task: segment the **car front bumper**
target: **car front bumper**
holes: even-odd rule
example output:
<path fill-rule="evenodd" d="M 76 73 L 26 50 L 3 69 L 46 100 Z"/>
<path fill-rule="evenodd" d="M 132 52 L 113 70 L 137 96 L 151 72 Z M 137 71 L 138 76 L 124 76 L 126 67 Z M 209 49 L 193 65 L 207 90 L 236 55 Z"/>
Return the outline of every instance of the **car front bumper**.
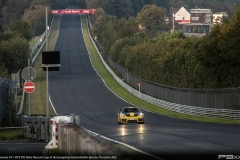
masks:
<path fill-rule="evenodd" d="M 123 116 L 125 117 L 120 117 L 120 123 L 137 123 L 144 122 L 144 117 L 139 117 L 141 116 L 135 117 L 131 117 Z"/>

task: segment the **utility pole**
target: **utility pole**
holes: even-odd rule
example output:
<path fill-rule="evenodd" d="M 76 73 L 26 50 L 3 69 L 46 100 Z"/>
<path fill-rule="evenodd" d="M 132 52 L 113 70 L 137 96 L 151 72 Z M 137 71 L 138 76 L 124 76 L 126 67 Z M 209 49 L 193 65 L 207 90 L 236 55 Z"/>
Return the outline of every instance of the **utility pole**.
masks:
<path fill-rule="evenodd" d="M 49 107 L 48 103 L 49 99 L 48 84 L 48 67 L 46 67 L 46 116 L 48 119 L 49 115 Z M 48 50 L 48 11 L 47 10 L 48 10 L 46 6 L 46 50 L 47 52 Z"/>
<path fill-rule="evenodd" d="M 175 14 L 173 12 L 172 21 L 173 27 L 172 32 L 174 32 L 175 28 L 174 24 L 175 20 Z"/>
<path fill-rule="evenodd" d="M 46 51 L 48 51 L 48 10 L 46 6 L 46 29 L 45 33 L 46 39 Z"/>
<path fill-rule="evenodd" d="M 30 66 L 30 59 L 28 59 L 28 68 L 29 66 L 28 71 L 28 80 L 29 82 L 31 78 L 29 77 L 31 77 L 30 72 L 30 68 L 29 70 Z M 29 93 L 28 95 L 29 101 L 29 118 L 31 114 L 30 113 L 31 113 L 30 110 L 30 104 L 31 106 L 30 102 L 31 104 L 30 95 Z"/>

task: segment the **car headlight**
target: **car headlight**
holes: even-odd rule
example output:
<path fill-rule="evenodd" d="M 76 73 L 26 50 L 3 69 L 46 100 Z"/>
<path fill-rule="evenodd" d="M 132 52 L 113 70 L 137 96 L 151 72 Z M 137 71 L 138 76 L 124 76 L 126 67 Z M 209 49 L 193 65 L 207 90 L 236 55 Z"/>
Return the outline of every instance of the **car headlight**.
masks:
<path fill-rule="evenodd" d="M 122 113 L 121 112 L 120 116 L 123 117 L 126 115 Z"/>
<path fill-rule="evenodd" d="M 143 113 L 139 113 L 139 116 L 143 117 L 145 115 Z"/>

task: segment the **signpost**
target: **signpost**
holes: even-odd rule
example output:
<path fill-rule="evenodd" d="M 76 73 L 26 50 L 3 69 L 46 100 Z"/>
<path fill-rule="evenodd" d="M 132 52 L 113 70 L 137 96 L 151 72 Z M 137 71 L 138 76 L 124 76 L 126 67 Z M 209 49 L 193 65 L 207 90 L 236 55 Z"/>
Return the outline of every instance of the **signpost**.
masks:
<path fill-rule="evenodd" d="M 35 85 L 31 82 L 30 81 L 34 80 L 36 75 L 36 71 L 31 67 L 30 66 L 30 59 L 28 59 L 28 67 L 25 67 L 22 72 L 21 74 L 23 79 L 28 82 L 24 83 L 24 91 L 27 93 L 32 93 L 34 91 L 35 87 Z M 30 116 L 30 94 L 28 94 L 29 100 L 29 118 Z"/>
<path fill-rule="evenodd" d="M 34 68 L 30 67 L 25 67 L 22 71 L 22 73 L 21 74 L 23 79 L 27 81 L 31 81 L 35 79 L 36 75 L 36 72 Z"/>
<path fill-rule="evenodd" d="M 35 86 L 34 83 L 29 81 L 30 82 L 25 82 L 24 85 L 24 91 L 27 93 L 31 93 L 35 90 Z"/>
<path fill-rule="evenodd" d="M 48 84 L 48 71 L 59 71 L 60 66 L 61 68 L 60 61 L 60 51 L 42 51 L 42 65 L 43 71 L 46 71 L 46 116 L 49 117 L 49 108 L 48 103 L 49 99 Z"/>

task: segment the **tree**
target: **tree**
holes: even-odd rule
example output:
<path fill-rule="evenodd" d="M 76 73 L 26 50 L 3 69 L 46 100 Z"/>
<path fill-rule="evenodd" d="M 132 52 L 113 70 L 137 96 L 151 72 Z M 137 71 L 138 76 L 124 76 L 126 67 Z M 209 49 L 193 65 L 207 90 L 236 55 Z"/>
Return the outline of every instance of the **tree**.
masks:
<path fill-rule="evenodd" d="M 60 0 L 62 1 L 56 0 L 50 0 L 51 4 L 51 8 L 56 9 L 63 9 L 67 8 L 69 4 L 69 0 Z"/>
<path fill-rule="evenodd" d="M 22 15 L 23 15 L 25 9 L 29 8 L 30 4 L 32 0 L 24 0 L 20 1 L 12 0 L 4 0 L 3 3 L 3 8 L 1 9 L 3 18 L 3 28 L 6 29 L 10 28 L 13 24 L 15 21 L 20 20 Z"/>
<path fill-rule="evenodd" d="M 201 49 L 206 52 L 202 52 L 204 61 L 202 61 L 203 65 L 217 75 L 216 80 L 218 87 L 222 87 L 226 86 L 231 87 L 238 87 L 240 82 L 239 83 L 240 75 L 240 68 L 238 67 L 240 62 L 239 48 L 240 44 L 240 37 L 235 35 L 240 35 L 240 7 L 236 5 L 234 12 L 232 17 L 223 21 L 221 25 L 219 24 L 215 25 L 207 38 L 209 38 L 208 42 L 213 42 L 205 44 Z M 204 40 L 203 43 L 204 44 Z"/>
<path fill-rule="evenodd" d="M 106 27 L 106 23 L 108 22 L 108 16 L 102 8 L 97 8 L 95 12 L 96 13 L 91 16 L 91 17 L 93 24 L 93 31 L 94 33 L 97 37 L 97 39 L 101 40 L 101 35 L 103 31 L 104 31 Z"/>
<path fill-rule="evenodd" d="M 3 31 L 1 23 L 0 26 L 0 33 L 4 32 Z"/>
<path fill-rule="evenodd" d="M 145 5 L 152 5 L 161 6 L 167 9 L 171 8 L 168 6 L 171 6 L 169 2 L 169 0 L 143 0 L 145 3 Z"/>
<path fill-rule="evenodd" d="M 36 36 L 40 35 L 45 31 L 46 27 L 46 6 L 38 5 L 33 5 L 28 9 L 26 9 L 23 16 L 22 15 L 22 20 L 28 22 L 31 26 L 32 30 L 31 34 L 32 36 Z"/>
<path fill-rule="evenodd" d="M 7 78 L 11 79 L 10 78 L 10 74 L 9 74 L 7 69 L 5 68 L 4 63 L 3 64 L 0 60 L 1 64 L 0 62 L 0 77 Z"/>
<path fill-rule="evenodd" d="M 166 41 L 177 39 L 184 39 L 185 38 L 185 34 L 184 36 L 183 32 L 175 31 L 173 32 L 171 32 L 163 36 L 163 39 Z"/>
<path fill-rule="evenodd" d="M 28 22 L 21 20 L 14 22 L 13 27 L 12 25 L 11 31 L 12 31 L 18 34 L 22 37 L 29 41 L 29 39 L 30 41 L 32 37 L 31 34 L 31 26 Z"/>
<path fill-rule="evenodd" d="M 133 3 L 129 0 L 116 0 L 114 4 L 116 12 L 116 17 L 119 18 L 127 18 L 131 16 L 132 14 L 133 16 L 133 9 L 131 8 L 132 4 Z"/>
<path fill-rule="evenodd" d="M 179 0 L 177 4 L 179 8 L 184 7 L 186 6 L 185 2 L 183 0 Z"/>
<path fill-rule="evenodd" d="M 140 12 L 142 8 L 145 4 L 143 0 L 131 0 L 132 4 L 133 12 L 133 16 L 136 17 L 138 12 Z"/>
<path fill-rule="evenodd" d="M 6 68 L 8 69 L 9 73 L 12 73 L 17 72 L 20 68 L 24 68 L 27 64 L 27 60 L 29 53 L 29 44 L 27 40 L 20 37 L 16 37 L 16 38 L 9 39 L 8 41 L 1 41 L 0 46 L 1 50 L 0 55 L 1 60 L 0 62 L 4 62 Z"/>
<path fill-rule="evenodd" d="M 11 32 L 5 31 L 4 32 L 0 34 L 0 41 L 7 41 L 13 38 L 17 37 L 17 35 Z"/>
<path fill-rule="evenodd" d="M 104 9 L 107 2 L 108 1 L 102 0 L 96 0 L 98 1 L 94 0 L 86 0 L 87 9 L 88 8 L 92 8 L 96 9 L 99 8 L 103 8 Z"/>
<path fill-rule="evenodd" d="M 136 19 L 137 17 L 137 22 L 143 26 L 147 27 L 151 30 L 155 29 L 154 28 L 162 26 L 165 22 L 166 16 L 166 9 L 161 7 L 159 7 L 155 5 L 145 5 L 142 10 L 138 13 Z"/>

